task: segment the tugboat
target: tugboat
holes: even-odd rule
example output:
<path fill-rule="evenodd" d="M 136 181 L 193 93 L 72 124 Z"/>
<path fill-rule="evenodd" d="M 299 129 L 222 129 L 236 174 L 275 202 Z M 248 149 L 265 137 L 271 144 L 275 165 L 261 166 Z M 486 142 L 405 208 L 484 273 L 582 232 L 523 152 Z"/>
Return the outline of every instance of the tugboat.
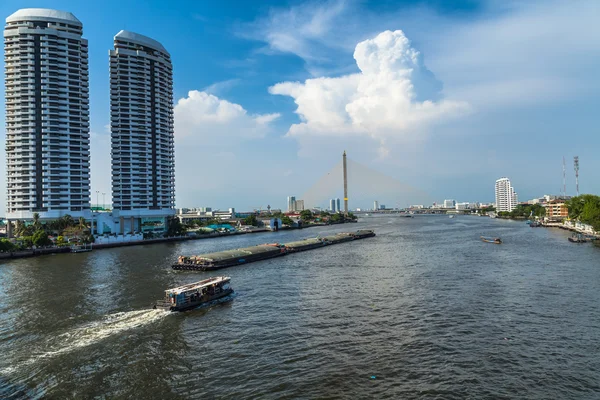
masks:
<path fill-rule="evenodd" d="M 153 308 L 174 311 L 184 311 L 193 309 L 216 300 L 224 298 L 234 293 L 230 285 L 230 277 L 219 276 L 193 283 L 166 290 L 164 300 L 159 300 L 154 304 Z"/>

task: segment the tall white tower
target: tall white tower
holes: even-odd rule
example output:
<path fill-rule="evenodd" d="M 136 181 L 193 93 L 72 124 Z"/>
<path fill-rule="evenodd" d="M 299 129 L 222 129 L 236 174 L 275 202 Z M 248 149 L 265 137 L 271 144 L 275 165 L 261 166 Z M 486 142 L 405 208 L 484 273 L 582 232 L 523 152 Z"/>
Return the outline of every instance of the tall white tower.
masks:
<path fill-rule="evenodd" d="M 496 212 L 510 212 L 516 207 L 518 203 L 518 199 L 517 194 L 511 184 L 510 180 L 504 177 L 497 180 L 495 186 Z"/>
<path fill-rule="evenodd" d="M 114 38 L 114 49 L 109 51 L 110 61 L 110 92 L 111 114 L 113 210 L 118 217 L 131 217 L 131 230 L 143 231 L 146 221 L 150 225 L 173 214 L 175 198 L 174 156 L 173 81 L 170 55 L 160 43 L 143 35 L 127 31 L 120 31 Z"/>
<path fill-rule="evenodd" d="M 4 31 L 5 45 L 5 82 L 7 185 L 7 219 L 31 219 L 34 213 L 39 213 L 41 219 L 54 219 L 67 214 L 76 217 L 89 217 L 90 199 L 90 153 L 89 120 L 88 41 L 82 38 L 82 24 L 72 13 L 56 10 L 31 8 L 19 10 L 7 18 Z"/>

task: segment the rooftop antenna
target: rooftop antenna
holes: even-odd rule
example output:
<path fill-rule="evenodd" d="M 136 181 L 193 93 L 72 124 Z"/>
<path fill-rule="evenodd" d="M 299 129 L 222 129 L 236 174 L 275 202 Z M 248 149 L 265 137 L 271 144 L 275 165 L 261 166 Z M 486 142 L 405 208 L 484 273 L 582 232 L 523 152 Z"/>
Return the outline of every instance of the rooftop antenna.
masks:
<path fill-rule="evenodd" d="M 566 196 L 566 169 L 565 158 L 563 155 L 563 196 Z"/>
<path fill-rule="evenodd" d="M 343 158 L 343 176 L 344 196 L 344 215 L 348 217 L 348 202 L 347 181 L 347 172 L 346 153 L 344 149 Z"/>
<path fill-rule="evenodd" d="M 576 156 L 574 158 L 574 165 L 576 181 L 576 195 L 579 196 L 579 184 L 578 180 L 579 174 L 579 158 L 580 157 Z"/>

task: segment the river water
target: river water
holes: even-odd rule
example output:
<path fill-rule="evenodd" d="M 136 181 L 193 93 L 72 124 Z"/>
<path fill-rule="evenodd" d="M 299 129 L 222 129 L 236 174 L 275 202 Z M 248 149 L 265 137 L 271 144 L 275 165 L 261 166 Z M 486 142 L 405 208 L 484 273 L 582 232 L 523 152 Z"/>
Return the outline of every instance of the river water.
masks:
<path fill-rule="evenodd" d="M 0 263 L 0 398 L 226 398 L 230 399 L 301 398 L 388 398 L 499 399 L 503 398 L 564 399 L 600 398 L 600 247 L 569 244 L 566 231 L 528 228 L 524 223 L 466 216 L 450 219 L 444 216 L 380 216 L 362 218 L 358 224 L 96 251 L 89 253 L 55 255 Z M 284 241 L 359 228 L 375 228 L 377 237 L 224 270 L 238 295 L 231 302 L 185 313 L 166 313 L 149 307 L 169 287 L 206 278 L 208 273 L 171 271 L 170 264 L 181 254 L 195 254 L 268 242 Z M 480 235 L 502 236 L 502 246 L 480 242 Z"/>

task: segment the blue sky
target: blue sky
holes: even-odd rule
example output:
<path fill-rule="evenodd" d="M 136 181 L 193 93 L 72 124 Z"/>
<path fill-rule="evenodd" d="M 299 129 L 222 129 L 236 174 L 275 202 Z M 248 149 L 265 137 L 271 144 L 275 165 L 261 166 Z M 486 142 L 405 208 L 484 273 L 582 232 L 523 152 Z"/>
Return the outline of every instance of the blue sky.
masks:
<path fill-rule="evenodd" d="M 326 184 L 314 196 L 314 185 L 336 165 L 344 148 L 352 159 L 389 177 L 399 184 L 356 182 L 350 189 L 351 207 L 369 207 L 373 200 L 392 206 L 453 198 L 460 201 L 493 201 L 493 181 L 502 176 L 510 177 L 522 200 L 559 191 L 562 183 L 562 156 L 567 157 L 567 192 L 574 193 L 572 156 L 581 156 L 581 192 L 600 193 L 598 128 L 600 47 L 600 3 L 595 0 L 552 1 L 348 1 L 290 2 L 104 1 L 100 2 L 3 0 L 0 7 L 3 17 L 28 6 L 72 11 L 84 24 L 84 36 L 89 40 L 92 149 L 92 192 L 110 193 L 110 164 L 108 56 L 114 34 L 124 28 L 159 40 L 172 54 L 175 88 L 177 206 L 211 206 L 217 208 L 285 207 L 286 196 L 310 193 L 316 205 L 326 206 L 330 197 L 341 197 L 341 184 Z M 365 181 L 370 175 L 356 173 Z M 1 173 L 4 179 L 4 158 Z"/>

